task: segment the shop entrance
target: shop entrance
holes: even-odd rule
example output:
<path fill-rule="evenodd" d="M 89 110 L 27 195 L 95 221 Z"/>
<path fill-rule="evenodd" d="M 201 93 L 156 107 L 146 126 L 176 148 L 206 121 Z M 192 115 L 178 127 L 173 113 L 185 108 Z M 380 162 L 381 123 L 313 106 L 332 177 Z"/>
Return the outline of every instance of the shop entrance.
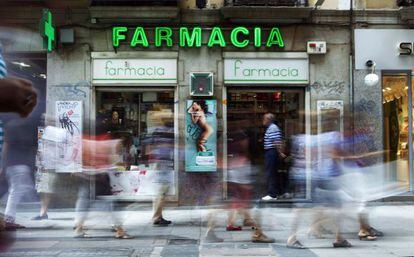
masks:
<path fill-rule="evenodd" d="M 297 88 L 291 89 L 280 87 L 256 89 L 251 88 L 247 89 L 240 87 L 227 88 L 227 161 L 228 165 L 234 162 L 238 155 L 239 147 L 231 147 L 237 145 L 237 135 L 232 134 L 232 130 L 240 128 L 249 139 L 248 148 L 248 154 L 253 170 L 253 179 L 254 195 L 255 199 L 261 198 L 267 194 L 266 190 L 267 184 L 264 168 L 264 161 L 263 138 L 265 130 L 262 124 L 262 119 L 264 114 L 269 112 L 275 115 L 276 123 L 283 132 L 287 143 L 288 148 L 292 136 L 305 133 L 306 128 L 305 121 L 305 88 Z M 288 162 L 284 162 L 280 167 L 279 174 L 279 183 L 277 189 L 280 199 L 287 198 L 306 198 L 306 184 L 301 188 L 293 187 L 289 182 L 289 176 L 288 172 L 289 166 Z"/>
<path fill-rule="evenodd" d="M 384 161 L 389 162 L 392 166 L 392 171 L 387 175 L 391 181 L 397 182 L 408 191 L 412 191 L 412 183 L 413 163 L 413 148 L 412 144 L 413 140 L 413 98 L 412 85 L 414 85 L 414 77 L 410 77 L 405 73 L 392 72 L 385 71 L 382 78 L 383 106 L 384 136 L 384 144 L 385 156 Z"/>
<path fill-rule="evenodd" d="M 101 87 L 96 90 L 95 106 L 96 110 L 95 131 L 95 135 L 109 134 L 113 138 L 122 139 L 122 160 L 125 170 L 131 170 L 146 171 L 139 174 L 147 176 L 139 179 L 139 189 L 137 193 L 127 195 L 127 198 L 140 199 L 146 200 L 158 193 L 151 191 L 152 184 L 157 183 L 151 180 L 151 172 L 153 165 L 155 170 L 156 162 L 154 158 L 161 161 L 165 170 L 171 170 L 173 174 L 167 178 L 170 184 L 170 188 L 169 195 L 174 196 L 176 191 L 176 156 L 175 145 L 177 141 L 175 132 L 176 128 L 175 91 L 169 88 L 152 89 L 140 88 L 125 88 L 117 89 Z"/>

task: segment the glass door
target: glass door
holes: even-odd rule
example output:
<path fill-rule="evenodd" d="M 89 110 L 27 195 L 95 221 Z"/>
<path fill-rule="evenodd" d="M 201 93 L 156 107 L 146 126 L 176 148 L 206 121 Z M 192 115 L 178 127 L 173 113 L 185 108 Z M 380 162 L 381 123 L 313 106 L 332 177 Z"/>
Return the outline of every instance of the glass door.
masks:
<path fill-rule="evenodd" d="M 241 87 L 237 88 L 236 87 L 227 89 L 227 169 L 230 175 L 237 177 L 237 175 L 231 173 L 232 167 L 240 164 L 240 156 L 247 156 L 253 171 L 253 176 L 252 183 L 254 190 L 254 197 L 259 198 L 266 195 L 267 182 L 264 170 L 264 159 L 263 138 L 265 130 L 262 124 L 263 115 L 267 113 L 271 113 L 275 115 L 275 123 L 283 132 L 288 146 L 292 136 L 299 134 L 305 133 L 305 90 L 301 88 L 293 89 L 280 88 L 264 89 L 246 89 Z M 277 186 L 278 195 L 304 199 L 306 196 L 306 184 L 300 189 L 292 188 L 289 182 L 288 165 L 282 164 L 279 170 L 279 183 Z M 242 138 L 247 138 L 249 142 L 242 143 Z M 246 148 L 247 152 L 243 153 L 242 149 Z"/>

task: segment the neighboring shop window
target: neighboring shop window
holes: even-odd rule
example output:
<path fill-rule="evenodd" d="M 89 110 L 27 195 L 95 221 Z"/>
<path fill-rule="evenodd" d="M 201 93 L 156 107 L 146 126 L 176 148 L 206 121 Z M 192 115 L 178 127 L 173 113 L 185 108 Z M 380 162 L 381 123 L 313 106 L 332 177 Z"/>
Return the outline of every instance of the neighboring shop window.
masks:
<path fill-rule="evenodd" d="M 413 133 L 409 131 L 409 108 L 414 108 L 409 105 L 409 96 L 407 76 L 395 74 L 396 75 L 385 75 L 382 80 L 384 127 L 384 138 L 385 162 L 393 162 L 395 173 L 391 174 L 394 180 L 398 181 L 408 186 L 409 180 L 409 133 Z"/>

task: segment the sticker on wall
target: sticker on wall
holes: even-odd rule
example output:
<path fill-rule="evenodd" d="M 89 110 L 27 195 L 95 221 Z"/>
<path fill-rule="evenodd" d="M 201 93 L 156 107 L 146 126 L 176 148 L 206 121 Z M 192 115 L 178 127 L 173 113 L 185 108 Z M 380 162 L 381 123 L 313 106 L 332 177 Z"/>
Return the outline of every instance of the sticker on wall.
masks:
<path fill-rule="evenodd" d="M 185 170 L 188 172 L 213 172 L 217 171 L 217 106 L 216 100 L 187 100 L 186 117 L 186 131 L 185 154 Z"/>

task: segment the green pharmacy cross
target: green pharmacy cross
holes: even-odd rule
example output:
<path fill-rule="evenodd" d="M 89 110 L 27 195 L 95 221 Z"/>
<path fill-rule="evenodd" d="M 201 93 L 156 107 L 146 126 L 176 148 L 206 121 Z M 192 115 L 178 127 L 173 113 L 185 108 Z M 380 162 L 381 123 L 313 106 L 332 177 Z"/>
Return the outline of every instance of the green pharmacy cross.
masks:
<path fill-rule="evenodd" d="M 52 24 L 52 15 L 49 9 L 44 9 L 42 18 L 40 26 L 41 35 L 44 39 L 44 47 L 48 50 L 46 51 L 51 52 L 53 49 L 53 43 L 55 40 L 55 30 Z"/>

